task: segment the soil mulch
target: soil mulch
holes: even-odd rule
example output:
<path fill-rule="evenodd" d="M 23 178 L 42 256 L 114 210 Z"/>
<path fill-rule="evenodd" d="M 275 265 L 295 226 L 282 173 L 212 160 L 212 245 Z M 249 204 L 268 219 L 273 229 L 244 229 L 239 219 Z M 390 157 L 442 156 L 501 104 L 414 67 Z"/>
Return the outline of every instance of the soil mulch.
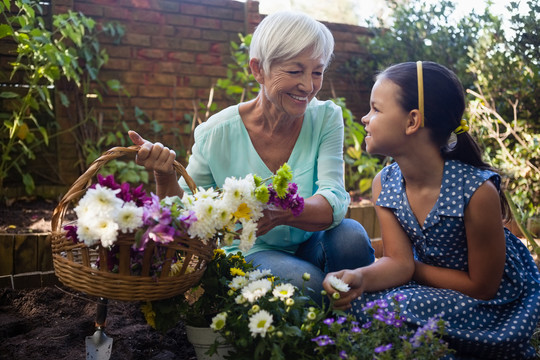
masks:
<path fill-rule="evenodd" d="M 0 288 L 0 359 L 11 360 L 34 359 L 47 360 L 70 359 L 86 359 L 85 338 L 95 332 L 94 322 L 96 314 L 96 300 L 66 288 L 56 287 L 45 287 L 36 289 L 13 290 L 8 288 Z M 197 360 L 192 346 L 187 339 L 184 326 L 181 322 L 164 335 L 147 325 L 140 309 L 140 302 L 126 302 L 109 300 L 105 334 L 113 340 L 111 360 L 164 360 L 168 359 L 189 360 Z"/>

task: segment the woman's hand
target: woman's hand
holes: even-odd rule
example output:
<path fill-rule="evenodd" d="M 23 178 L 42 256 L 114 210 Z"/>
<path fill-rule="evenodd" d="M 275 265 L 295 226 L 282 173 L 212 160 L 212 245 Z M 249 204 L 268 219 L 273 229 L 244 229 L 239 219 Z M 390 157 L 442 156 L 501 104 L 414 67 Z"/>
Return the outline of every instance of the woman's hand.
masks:
<path fill-rule="evenodd" d="M 137 132 L 129 130 L 128 134 L 133 143 L 141 146 L 137 154 L 136 159 L 137 164 L 145 167 L 149 171 L 153 171 L 160 175 L 174 174 L 173 162 L 176 157 L 176 153 L 172 150 L 164 146 L 160 142 L 152 143 L 141 137 Z"/>
<path fill-rule="evenodd" d="M 334 309 L 341 310 L 346 310 L 351 308 L 351 302 L 363 294 L 363 286 L 364 280 L 360 269 L 352 270 L 346 270 L 348 269 L 327 274 L 323 282 L 323 287 L 327 292 L 330 299 L 334 293 L 340 293 L 340 298 L 334 301 L 333 305 Z M 340 292 L 333 287 L 328 277 L 333 276 L 340 279 L 350 287 L 349 292 Z"/>
<path fill-rule="evenodd" d="M 176 153 L 172 150 L 164 146 L 160 142 L 152 143 L 146 140 L 134 131 L 129 130 L 128 134 L 133 143 L 140 146 L 135 162 L 139 165 L 144 166 L 146 170 L 153 171 L 156 182 L 156 194 L 161 198 L 168 196 L 182 196 L 183 192 L 177 181 L 176 173 L 173 167 L 173 163 L 176 157 Z"/>

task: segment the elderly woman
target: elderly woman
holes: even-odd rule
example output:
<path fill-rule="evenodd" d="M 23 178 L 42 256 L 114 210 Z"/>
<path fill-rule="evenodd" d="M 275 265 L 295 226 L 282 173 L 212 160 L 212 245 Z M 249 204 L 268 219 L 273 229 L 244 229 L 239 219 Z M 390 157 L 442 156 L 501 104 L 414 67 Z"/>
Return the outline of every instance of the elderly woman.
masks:
<path fill-rule="evenodd" d="M 359 223 L 350 219 L 344 219 L 350 200 L 343 183 L 343 145 L 344 127 L 341 109 L 330 101 L 319 101 L 315 97 L 321 88 L 325 71 L 333 55 L 334 42 L 332 34 L 324 25 L 304 14 L 291 12 L 279 12 L 267 16 L 258 26 L 253 35 L 250 50 L 250 68 L 261 89 L 255 99 L 229 107 L 212 116 L 195 130 L 195 141 L 187 170 L 197 185 L 205 188 L 222 186 L 226 177 L 244 177 L 251 172 L 265 178 L 270 176 L 286 161 L 290 166 L 300 195 L 305 198 L 304 211 L 298 216 L 293 216 L 290 210 L 267 208 L 258 223 L 257 239 L 254 245 L 244 256 L 261 269 L 270 269 L 274 275 L 301 286 L 303 273 L 309 273 L 311 278 L 307 285 L 314 290 L 313 299 L 320 301 L 323 281 L 326 273 L 343 269 L 352 269 L 368 265 L 374 261 L 374 253 L 367 233 Z M 187 187 L 183 179 L 177 180 L 171 164 L 176 154 L 159 143 L 149 143 L 134 132 L 129 133 L 134 144 L 142 145 L 137 156 L 137 163 L 154 172 L 158 196 L 181 195 Z M 238 247 L 233 244 L 227 251 L 238 251 Z"/>

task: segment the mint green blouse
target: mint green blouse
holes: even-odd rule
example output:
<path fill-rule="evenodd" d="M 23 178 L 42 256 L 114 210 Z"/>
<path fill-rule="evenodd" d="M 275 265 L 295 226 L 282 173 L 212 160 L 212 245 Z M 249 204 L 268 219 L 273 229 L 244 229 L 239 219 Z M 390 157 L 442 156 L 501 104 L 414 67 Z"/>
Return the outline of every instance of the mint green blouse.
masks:
<path fill-rule="evenodd" d="M 325 197 L 333 209 L 333 222 L 329 228 L 338 225 L 345 216 L 351 198 L 344 188 L 343 161 L 343 145 L 344 127 L 341 108 L 330 101 L 320 101 L 314 98 L 307 107 L 299 136 L 288 161 L 293 173 L 293 181 L 297 184 L 300 195 L 305 198 L 318 194 Z M 240 178 L 250 173 L 266 178 L 273 175 L 259 156 L 253 145 L 239 113 L 239 105 L 233 105 L 214 115 L 195 129 L 194 136 L 195 140 L 192 150 L 192 155 L 186 170 L 197 186 L 207 188 L 211 187 L 218 188 L 222 186 L 226 177 L 232 176 Z M 253 247 L 245 255 L 259 251 L 272 249 L 293 252 L 297 249 L 298 245 L 309 238 L 312 233 L 296 228 L 282 225 L 257 238 Z M 239 251 L 235 244 L 225 250 L 229 252 Z M 184 190 L 189 191 L 182 177 L 179 182 Z"/>

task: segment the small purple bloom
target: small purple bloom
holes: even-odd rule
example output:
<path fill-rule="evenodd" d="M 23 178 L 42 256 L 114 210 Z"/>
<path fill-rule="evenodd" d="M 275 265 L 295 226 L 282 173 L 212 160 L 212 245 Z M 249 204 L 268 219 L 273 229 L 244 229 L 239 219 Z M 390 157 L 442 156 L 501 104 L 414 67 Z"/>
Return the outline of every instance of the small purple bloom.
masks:
<path fill-rule="evenodd" d="M 335 320 L 333 319 L 335 318 L 327 318 L 322 322 L 325 324 L 329 326 L 333 324 Z"/>
<path fill-rule="evenodd" d="M 373 322 L 369 321 L 365 323 L 361 326 L 363 327 L 361 328 L 368 329 L 371 327 L 372 323 Z"/>
<path fill-rule="evenodd" d="M 334 340 L 327 335 L 321 335 L 319 336 L 311 339 L 311 341 L 316 342 L 318 346 L 321 346 L 332 345 L 335 343 Z"/>
<path fill-rule="evenodd" d="M 63 227 L 66 232 L 66 238 L 72 240 L 74 244 L 78 243 L 79 242 L 77 234 L 77 226 L 67 225 Z"/>
<path fill-rule="evenodd" d="M 341 359 L 347 359 L 348 357 L 347 352 L 346 354 L 345 350 L 343 350 L 339 352 L 339 355 Z"/>
<path fill-rule="evenodd" d="M 338 316 L 337 323 L 341 325 L 342 324 L 347 320 L 347 318 L 343 316 L 340 316 L 339 318 Z"/>
<path fill-rule="evenodd" d="M 376 348 L 374 350 L 375 353 L 381 353 L 390 350 L 392 347 L 393 346 L 392 343 L 387 344 Z"/>

